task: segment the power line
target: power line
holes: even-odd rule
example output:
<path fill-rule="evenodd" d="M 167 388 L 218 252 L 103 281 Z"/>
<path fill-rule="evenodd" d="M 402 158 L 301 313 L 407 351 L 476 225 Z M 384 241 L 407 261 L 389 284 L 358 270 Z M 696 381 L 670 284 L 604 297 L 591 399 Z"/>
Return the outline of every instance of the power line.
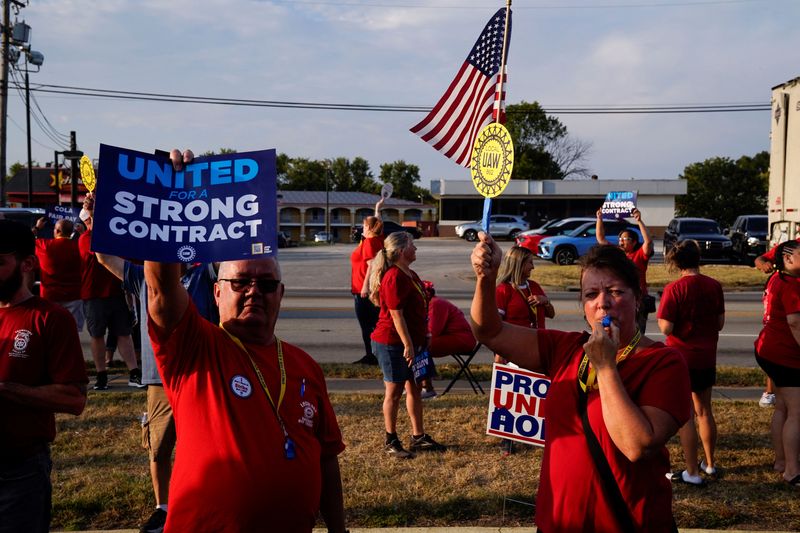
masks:
<path fill-rule="evenodd" d="M 52 150 L 56 151 L 59 149 L 52 146 L 43 144 L 38 140 L 32 136 L 32 140 L 41 147 Z M 7 119 L 11 121 L 21 132 L 25 133 L 27 131 L 22 127 L 9 115 L 7 115 Z"/>
<path fill-rule="evenodd" d="M 513 10 L 572 10 L 627 9 L 687 7 L 699 7 L 719 5 L 731 5 L 761 2 L 765 0 L 698 0 L 696 1 L 670 2 L 642 2 L 598 4 L 583 4 L 520 6 L 513 6 Z M 468 10 L 489 10 L 494 9 L 498 6 L 433 5 L 385 3 L 342 1 L 300 0 L 273 0 L 269 3 L 289 5 L 304 5 L 328 7 L 348 7 L 371 8 L 404 9 Z"/>
<path fill-rule="evenodd" d="M 30 90 L 35 92 L 84 97 L 128 100 L 250 107 L 286 108 L 323 110 L 393 112 L 416 113 L 428 113 L 431 107 L 375 104 L 357 104 L 225 98 L 162 93 L 126 91 L 46 84 L 40 84 Z M 541 106 L 547 114 L 558 115 L 650 114 L 720 113 L 766 111 L 771 110 L 770 103 L 752 103 L 669 104 L 641 105 L 635 106 L 625 105 L 554 106 L 550 107 Z"/>
<path fill-rule="evenodd" d="M 66 146 L 66 141 L 58 137 L 58 132 L 54 134 L 46 128 L 37 114 L 35 109 L 31 108 L 31 115 L 43 133 L 53 142 L 63 147 Z M 20 83 L 17 72 L 12 69 L 9 71 L 14 81 L 14 86 L 24 106 L 26 104 L 24 89 L 24 85 Z"/>

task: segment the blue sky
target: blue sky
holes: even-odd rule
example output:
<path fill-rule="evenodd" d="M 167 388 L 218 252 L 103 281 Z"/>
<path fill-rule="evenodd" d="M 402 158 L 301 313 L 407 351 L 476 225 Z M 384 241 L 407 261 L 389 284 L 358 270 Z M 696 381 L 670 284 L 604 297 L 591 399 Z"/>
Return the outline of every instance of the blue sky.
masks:
<path fill-rule="evenodd" d="M 432 106 L 446 88 L 489 17 L 506 3 L 489 0 L 299 0 L 295 1 L 213 0 L 34 0 L 18 15 L 32 27 L 31 47 L 45 54 L 42 71 L 30 75 L 31 85 L 48 84 L 131 91 L 264 100 L 421 106 Z M 800 4 L 797 0 L 516 0 L 508 70 L 507 103 L 538 100 L 543 106 L 769 103 L 771 87 L 800 75 L 798 63 Z M 34 93 L 49 122 L 62 134 L 77 131 L 79 147 L 94 159 L 100 142 L 145 151 L 189 146 L 198 152 L 227 146 L 241 151 L 272 148 L 297 158 L 365 157 L 377 178 L 380 164 L 401 159 L 419 166 L 424 186 L 432 179 L 469 179 L 469 171 L 447 160 L 407 130 L 424 116 L 418 113 L 359 112 L 237 107 L 118 100 Z M 601 178 L 676 178 L 687 164 L 715 156 L 751 155 L 769 148 L 769 111 L 738 113 L 611 115 L 559 115 L 572 135 L 593 145 L 586 163 Z M 25 161 L 25 111 L 22 99 L 10 88 L 7 162 Z M 33 158 L 41 163 L 51 161 L 56 144 L 33 123 Z"/>

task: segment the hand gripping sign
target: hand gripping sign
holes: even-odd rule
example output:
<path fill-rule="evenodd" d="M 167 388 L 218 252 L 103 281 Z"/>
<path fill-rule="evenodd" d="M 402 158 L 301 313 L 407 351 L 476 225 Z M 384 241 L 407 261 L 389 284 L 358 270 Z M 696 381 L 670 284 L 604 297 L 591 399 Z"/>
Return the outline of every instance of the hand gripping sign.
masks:
<path fill-rule="evenodd" d="M 510 180 L 514 161 L 513 142 L 507 129 L 501 123 L 491 123 L 483 128 L 479 133 L 473 147 L 471 161 L 471 171 L 473 184 L 478 192 L 485 197 L 482 225 L 485 232 L 489 233 L 489 219 L 491 211 L 491 199 L 499 195 L 504 191 Z"/>
<path fill-rule="evenodd" d="M 94 251 L 130 258 L 163 262 L 208 262 L 272 256 L 277 252 L 276 209 L 276 151 L 272 150 L 229 154 L 197 158 L 181 171 L 175 172 L 168 158 L 101 144 L 92 245 Z"/>
<path fill-rule="evenodd" d="M 486 434 L 544 447 L 545 439 L 545 410 L 546 396 L 550 386 L 550 380 L 544 375 L 508 365 L 494 364 L 489 402 Z"/>

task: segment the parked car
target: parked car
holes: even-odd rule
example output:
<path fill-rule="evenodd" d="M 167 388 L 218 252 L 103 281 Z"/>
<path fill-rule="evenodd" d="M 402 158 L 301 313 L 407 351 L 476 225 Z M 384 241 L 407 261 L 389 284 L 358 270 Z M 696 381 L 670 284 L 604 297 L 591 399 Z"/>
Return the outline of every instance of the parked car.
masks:
<path fill-rule="evenodd" d="M 718 223 L 712 219 L 680 217 L 671 220 L 664 234 L 663 242 L 665 255 L 677 242 L 688 239 L 693 239 L 698 242 L 701 252 L 701 260 L 709 261 L 714 260 L 722 260 L 729 261 L 731 257 L 732 244 L 730 239 L 721 233 Z"/>
<path fill-rule="evenodd" d="M 5 219 L 17 221 L 31 228 L 34 227 L 38 219 L 46 215 L 45 210 L 40 208 L 0 208 L 0 219 Z M 53 225 L 49 223 L 46 228 L 38 233 L 39 238 L 52 238 Z"/>
<path fill-rule="evenodd" d="M 768 215 L 742 215 L 738 216 L 731 228 L 725 232 L 728 237 L 731 241 L 731 257 L 738 262 L 753 264 L 755 258 L 766 252 L 768 232 Z"/>
<path fill-rule="evenodd" d="M 506 237 L 514 240 L 518 234 L 531 228 L 526 220 L 520 216 L 512 215 L 491 215 L 489 221 L 489 233 L 494 237 Z M 478 221 L 456 225 L 455 230 L 457 236 L 471 242 L 477 241 L 478 232 L 482 230 L 482 219 Z"/>
<path fill-rule="evenodd" d="M 586 254 L 590 248 L 598 244 L 596 237 L 596 218 L 592 222 L 585 223 L 566 234 L 546 237 L 541 240 L 539 244 L 538 256 L 543 259 L 551 261 L 559 265 L 571 265 L 580 257 Z M 624 230 L 631 230 L 638 235 L 641 243 L 642 236 L 638 228 L 625 221 L 604 221 L 604 226 L 606 239 L 610 244 L 618 245 L 618 233 Z"/>
<path fill-rule="evenodd" d="M 592 217 L 572 217 L 570 218 L 552 220 L 538 228 L 522 232 L 518 234 L 515 240 L 517 245 L 527 248 L 534 253 L 538 253 L 538 246 L 540 242 L 544 237 L 565 234 L 588 222 L 597 220 Z"/>
<path fill-rule="evenodd" d="M 333 234 L 325 231 L 321 231 L 316 233 L 314 237 L 314 242 L 323 242 L 328 243 L 333 242 L 334 238 Z"/>
<path fill-rule="evenodd" d="M 287 232 L 281 231 L 278 234 L 278 247 L 280 248 L 291 247 L 293 244 L 290 236 Z"/>
<path fill-rule="evenodd" d="M 410 234 L 415 239 L 420 239 L 423 235 L 421 230 L 415 226 L 404 226 L 392 221 L 384 220 L 383 223 L 383 233 L 385 237 L 392 233 L 400 231 L 404 231 Z M 351 233 L 351 238 L 352 242 L 360 242 L 362 239 L 363 226 L 359 225 L 354 227 Z"/>

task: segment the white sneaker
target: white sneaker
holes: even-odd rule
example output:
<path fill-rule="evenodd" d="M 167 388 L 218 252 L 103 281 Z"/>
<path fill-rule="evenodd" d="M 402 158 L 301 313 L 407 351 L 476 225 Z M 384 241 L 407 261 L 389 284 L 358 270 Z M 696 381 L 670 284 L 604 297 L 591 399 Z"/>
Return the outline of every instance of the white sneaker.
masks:
<path fill-rule="evenodd" d="M 765 408 L 770 407 L 775 405 L 775 394 L 766 392 L 764 392 L 761 397 L 758 403 L 760 407 Z"/>
<path fill-rule="evenodd" d="M 423 388 L 421 391 L 421 398 L 423 399 L 427 399 L 434 398 L 438 395 L 437 394 L 435 390 L 430 390 Z"/>
<path fill-rule="evenodd" d="M 717 475 L 717 469 L 714 467 L 709 467 L 705 461 L 706 460 L 701 460 L 698 466 L 701 472 L 703 472 L 707 475 L 712 477 Z"/>
<path fill-rule="evenodd" d="M 685 469 L 681 474 L 682 481 L 684 483 L 696 486 L 701 486 L 705 485 L 705 482 L 700 475 L 690 475 Z"/>

